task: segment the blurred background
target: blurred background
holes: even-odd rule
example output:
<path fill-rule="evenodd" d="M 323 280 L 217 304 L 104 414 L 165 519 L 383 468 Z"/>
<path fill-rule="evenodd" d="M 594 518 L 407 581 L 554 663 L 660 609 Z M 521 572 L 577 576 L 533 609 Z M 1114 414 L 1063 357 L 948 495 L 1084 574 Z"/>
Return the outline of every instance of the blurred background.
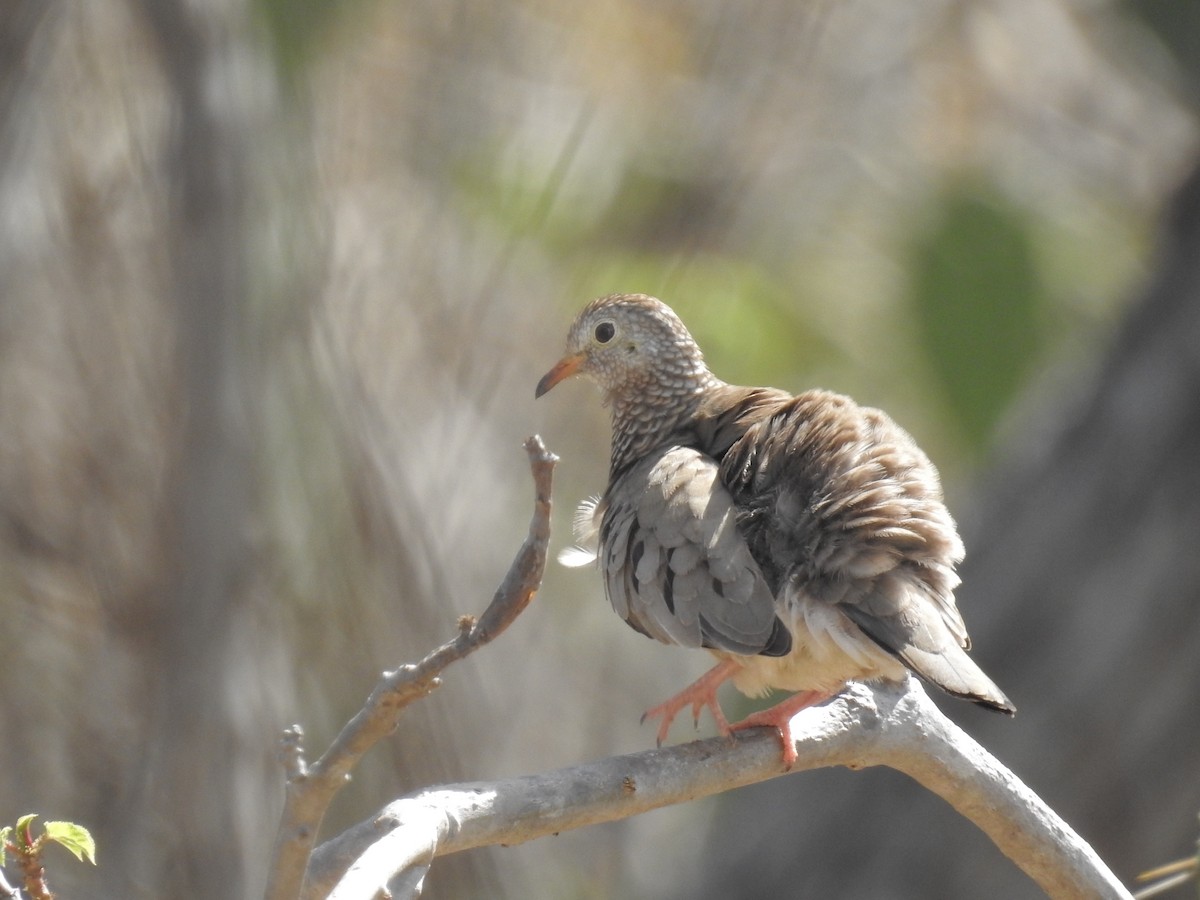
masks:
<path fill-rule="evenodd" d="M 919 0 L 779 0 L 756 4 L 613 0 L 214 0 L 10 0 L 0 19 L 0 722 L 0 821 L 33 811 L 88 826 L 99 843 L 96 870 L 51 855 L 51 883 L 69 897 L 260 896 L 283 789 L 275 751 L 282 727 L 300 721 L 319 753 L 385 669 L 417 658 L 453 633 L 455 616 L 482 610 L 525 534 L 533 495 L 521 440 L 537 431 L 560 456 L 554 549 L 568 543 L 573 504 L 605 486 L 609 425 L 593 388 L 571 382 L 534 404 L 535 381 L 558 358 L 570 319 L 594 294 L 643 290 L 674 305 L 726 381 L 839 390 L 892 412 L 940 465 L 969 549 L 960 601 L 981 663 L 1021 709 L 1012 722 L 951 700 L 941 705 L 1075 826 L 1127 884 L 1140 870 L 1194 851 L 1200 802 L 1200 606 L 1200 129 L 1200 7 L 1192 0 Z M 433 898 L 1038 897 L 1037 888 L 943 803 L 892 771 L 821 771 L 517 848 L 475 851 L 436 862 L 425 895 Z M 326 819 L 327 836 L 422 785 L 529 773 L 653 745 L 638 715 L 706 669 L 708 657 L 647 642 L 610 612 L 594 573 L 551 566 L 539 598 L 503 638 L 456 668 L 367 760 Z"/>

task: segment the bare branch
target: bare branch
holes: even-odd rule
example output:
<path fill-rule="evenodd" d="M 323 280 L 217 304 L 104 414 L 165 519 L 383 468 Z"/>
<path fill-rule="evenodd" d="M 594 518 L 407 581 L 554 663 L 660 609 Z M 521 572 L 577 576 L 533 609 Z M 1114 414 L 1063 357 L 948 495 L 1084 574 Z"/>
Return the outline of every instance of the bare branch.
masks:
<path fill-rule="evenodd" d="M 546 449 L 539 436 L 532 436 L 525 443 L 535 486 L 535 504 L 528 535 L 488 607 L 477 620 L 467 615 L 460 618 L 458 635 L 432 652 L 419 663 L 383 673 L 362 709 L 350 720 L 318 761 L 310 767 L 305 762 L 300 726 L 293 726 L 285 731 L 281 753 L 287 775 L 285 805 L 273 855 L 266 900 L 293 900 L 304 891 L 305 872 L 322 818 L 332 800 L 360 759 L 374 744 L 394 731 L 403 708 L 431 692 L 440 682 L 440 672 L 499 636 L 528 605 L 541 584 L 549 541 L 552 476 L 557 457 Z"/>
<path fill-rule="evenodd" d="M 784 774 L 776 732 L 756 728 L 736 735 L 608 759 L 538 775 L 428 789 L 391 803 L 378 814 L 321 846 L 314 854 L 306 897 L 371 898 L 397 873 L 414 866 L 427 866 L 434 857 L 489 844 L 510 845 L 695 799 Z M 904 772 L 940 796 L 984 831 L 997 846 L 1053 898 L 1130 898 L 1129 894 L 1087 844 L 1015 776 L 940 712 L 915 679 L 898 685 L 854 685 L 829 704 L 802 711 L 793 720 L 799 770 L 839 765 L 855 769 L 883 764 Z"/>

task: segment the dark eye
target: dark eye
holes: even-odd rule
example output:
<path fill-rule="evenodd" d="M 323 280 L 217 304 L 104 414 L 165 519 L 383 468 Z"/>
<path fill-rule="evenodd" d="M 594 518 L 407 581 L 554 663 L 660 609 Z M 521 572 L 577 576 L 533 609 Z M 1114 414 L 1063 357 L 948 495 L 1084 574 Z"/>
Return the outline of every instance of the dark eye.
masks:
<path fill-rule="evenodd" d="M 615 331 L 615 326 L 610 322 L 605 321 L 598 324 L 595 329 L 594 336 L 597 342 L 602 344 L 607 343 L 614 337 Z"/>

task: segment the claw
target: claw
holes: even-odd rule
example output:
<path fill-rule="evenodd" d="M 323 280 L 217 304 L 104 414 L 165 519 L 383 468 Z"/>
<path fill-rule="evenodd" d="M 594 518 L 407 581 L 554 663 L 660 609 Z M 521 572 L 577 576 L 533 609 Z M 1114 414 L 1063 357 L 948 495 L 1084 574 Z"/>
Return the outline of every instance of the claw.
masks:
<path fill-rule="evenodd" d="M 672 722 L 681 710 L 690 705 L 693 713 L 694 726 L 698 726 L 701 709 L 706 707 L 710 710 L 721 734 L 729 735 L 730 727 L 721 710 L 716 697 L 717 688 L 738 670 L 739 664 L 729 659 L 711 669 L 682 691 L 660 704 L 647 710 L 641 717 L 641 722 L 654 718 L 662 718 L 657 734 L 657 742 L 660 747 L 666 739 Z"/>
<path fill-rule="evenodd" d="M 776 729 L 781 737 L 783 753 L 782 757 L 785 769 L 790 770 L 798 758 L 790 725 L 792 717 L 801 710 L 818 704 L 835 695 L 831 692 L 809 691 L 802 691 L 765 710 L 752 714 L 731 726 L 731 730 L 738 731 L 755 727 L 770 727 Z"/>

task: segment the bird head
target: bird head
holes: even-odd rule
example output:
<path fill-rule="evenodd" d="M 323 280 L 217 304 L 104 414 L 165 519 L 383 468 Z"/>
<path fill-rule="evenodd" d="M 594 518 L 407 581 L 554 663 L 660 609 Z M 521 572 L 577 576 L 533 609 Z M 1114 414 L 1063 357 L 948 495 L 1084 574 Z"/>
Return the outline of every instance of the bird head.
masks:
<path fill-rule="evenodd" d="M 655 298 L 641 294 L 612 294 L 594 300 L 583 309 L 569 329 L 565 354 L 538 383 L 535 396 L 540 397 L 566 378 L 581 373 L 599 386 L 607 401 L 641 392 L 658 397 L 673 393 L 691 393 L 697 385 L 711 378 L 699 348 L 677 315 L 665 304 Z"/>

